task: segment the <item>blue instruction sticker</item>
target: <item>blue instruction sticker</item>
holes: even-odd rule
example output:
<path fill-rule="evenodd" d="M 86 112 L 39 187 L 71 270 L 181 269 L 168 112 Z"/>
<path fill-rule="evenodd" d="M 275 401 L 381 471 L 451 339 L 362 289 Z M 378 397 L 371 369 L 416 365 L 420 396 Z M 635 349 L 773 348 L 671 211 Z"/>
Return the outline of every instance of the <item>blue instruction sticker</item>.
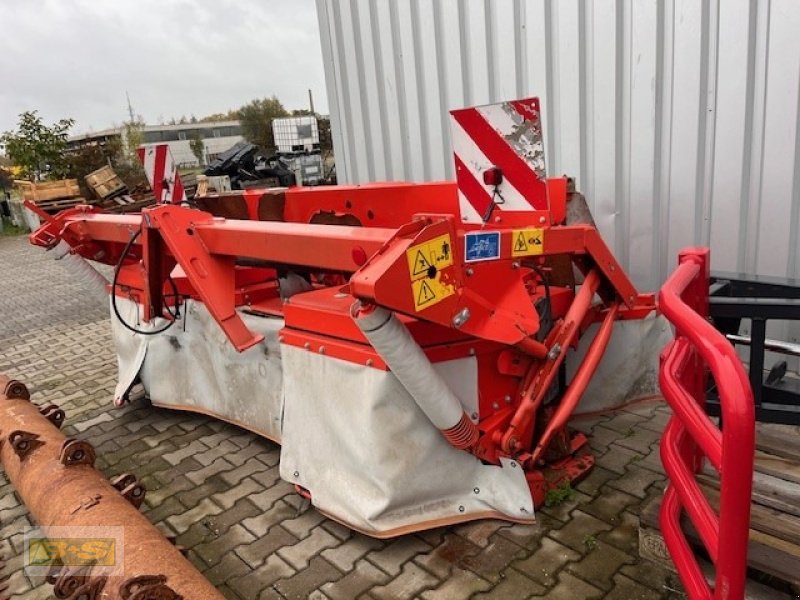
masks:
<path fill-rule="evenodd" d="M 471 262 L 498 259 L 500 256 L 500 232 L 493 231 L 491 232 L 475 232 L 467 233 L 465 237 L 465 262 Z"/>

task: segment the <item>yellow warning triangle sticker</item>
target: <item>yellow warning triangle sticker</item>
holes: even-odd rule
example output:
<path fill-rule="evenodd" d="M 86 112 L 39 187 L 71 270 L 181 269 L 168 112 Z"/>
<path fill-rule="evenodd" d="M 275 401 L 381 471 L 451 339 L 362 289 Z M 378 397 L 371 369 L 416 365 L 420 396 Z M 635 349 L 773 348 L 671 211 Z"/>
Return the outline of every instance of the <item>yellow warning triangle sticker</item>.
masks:
<path fill-rule="evenodd" d="M 528 250 L 528 245 L 525 239 L 524 232 L 520 231 L 517 235 L 514 245 L 513 250 L 515 252 L 524 252 Z"/>
<path fill-rule="evenodd" d="M 427 282 L 423 281 L 420 287 L 417 300 L 417 306 L 421 306 L 435 299 L 435 294 L 433 290 Z"/>
<path fill-rule="evenodd" d="M 417 276 L 421 274 L 426 273 L 431 266 L 430 262 L 426 259 L 421 250 L 417 250 L 417 254 L 416 254 L 412 276 Z"/>

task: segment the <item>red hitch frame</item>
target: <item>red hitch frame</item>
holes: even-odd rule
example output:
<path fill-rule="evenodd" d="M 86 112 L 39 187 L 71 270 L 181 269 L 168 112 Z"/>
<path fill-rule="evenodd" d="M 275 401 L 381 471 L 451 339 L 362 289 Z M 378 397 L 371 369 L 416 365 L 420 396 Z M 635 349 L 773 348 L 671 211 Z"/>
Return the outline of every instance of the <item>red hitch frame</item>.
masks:
<path fill-rule="evenodd" d="M 691 248 L 680 253 L 678 267 L 661 289 L 658 300 L 660 310 L 675 327 L 675 338 L 662 352 L 659 380 L 663 394 L 674 413 L 665 430 L 661 446 L 661 458 L 670 481 L 665 493 L 660 515 L 662 534 L 681 579 L 691 599 L 723 599 L 744 598 L 746 575 L 755 438 L 755 414 L 752 394 L 747 375 L 732 345 L 708 322 L 709 250 L 705 248 Z M 681 528 L 680 519 L 684 510 L 697 531 L 716 569 L 715 585 L 712 591 Z M 699 471 L 706 458 L 720 474 L 720 508 L 718 516 L 703 494 L 694 476 Z M 709 370 L 718 388 L 724 429 L 720 430 L 703 411 Z"/>

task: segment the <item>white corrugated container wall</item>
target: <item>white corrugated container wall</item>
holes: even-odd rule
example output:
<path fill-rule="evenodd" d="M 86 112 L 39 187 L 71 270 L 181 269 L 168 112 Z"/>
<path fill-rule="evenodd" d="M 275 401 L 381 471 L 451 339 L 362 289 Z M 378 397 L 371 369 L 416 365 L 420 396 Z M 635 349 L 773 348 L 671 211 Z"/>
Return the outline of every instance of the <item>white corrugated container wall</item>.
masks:
<path fill-rule="evenodd" d="M 800 277 L 800 2 L 793 0 L 392 0 L 317 0 L 318 12 L 339 182 L 348 183 L 387 180 L 426 181 L 453 177 L 447 114 L 449 109 L 535 95 L 541 98 L 549 175 L 571 174 L 587 197 L 602 235 L 640 288 L 655 290 L 674 266 L 679 249 L 692 245 L 710 245 L 714 269 L 783 277 Z M 798 342 L 800 327 L 774 324 L 768 334 Z"/>

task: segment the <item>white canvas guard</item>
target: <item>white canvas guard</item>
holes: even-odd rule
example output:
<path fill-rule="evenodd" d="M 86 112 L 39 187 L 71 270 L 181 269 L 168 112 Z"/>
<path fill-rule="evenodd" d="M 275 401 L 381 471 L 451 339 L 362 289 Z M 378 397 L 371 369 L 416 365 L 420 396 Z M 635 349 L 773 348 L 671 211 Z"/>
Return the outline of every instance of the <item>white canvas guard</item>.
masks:
<path fill-rule="evenodd" d="M 241 426 L 277 442 L 281 440 L 282 388 L 281 352 L 277 334 L 284 326 L 284 319 L 239 313 L 250 330 L 265 336 L 263 342 L 241 353 L 237 352 L 203 304 L 188 300 L 180 320 L 162 334 L 150 336 L 138 335 L 124 328 L 112 313 L 112 330 L 118 355 L 119 375 L 116 398 L 127 391 L 138 374 L 153 405 L 200 412 L 211 415 Z M 166 322 L 158 318 L 152 325 L 136 322 L 137 306 L 134 302 L 117 298 L 117 305 L 121 315 L 129 323 L 143 330 L 161 328 Z"/>
<path fill-rule="evenodd" d="M 392 373 L 352 363 L 284 345 L 283 358 L 285 395 L 283 437 L 280 469 L 281 477 L 309 490 L 314 505 L 327 515 L 355 529 L 376 537 L 388 537 L 444 524 L 491 517 L 523 522 L 534 522 L 532 498 L 522 470 L 516 462 L 505 460 L 502 466 L 485 465 L 470 453 L 453 448 L 426 416 Z M 434 364 L 435 368 L 461 399 L 468 399 L 471 406 L 477 405 L 477 366 L 474 357 Z"/>
<path fill-rule="evenodd" d="M 124 328 L 112 313 L 112 327 L 120 368 L 117 394 L 126 392 L 138 374 L 154 405 L 203 412 L 237 424 L 282 443 L 281 478 L 311 490 L 314 505 L 331 517 L 372 536 L 387 537 L 442 524 L 492 517 L 524 522 L 534 521 L 532 501 L 522 468 L 512 461 L 503 461 L 503 467 L 484 465 L 470 453 L 452 448 L 391 372 L 365 367 L 278 343 L 278 335 L 284 320 L 239 313 L 250 328 L 266 337 L 264 343 L 238 354 L 203 305 L 190 301 L 181 319 L 166 332 L 152 336 L 137 335 Z M 477 362 L 471 357 L 433 365 L 472 416 L 478 411 Z M 165 322 L 160 319 L 149 325 L 137 320 L 138 305 L 125 299 L 116 300 L 123 319 L 141 329 L 161 328 Z"/>

